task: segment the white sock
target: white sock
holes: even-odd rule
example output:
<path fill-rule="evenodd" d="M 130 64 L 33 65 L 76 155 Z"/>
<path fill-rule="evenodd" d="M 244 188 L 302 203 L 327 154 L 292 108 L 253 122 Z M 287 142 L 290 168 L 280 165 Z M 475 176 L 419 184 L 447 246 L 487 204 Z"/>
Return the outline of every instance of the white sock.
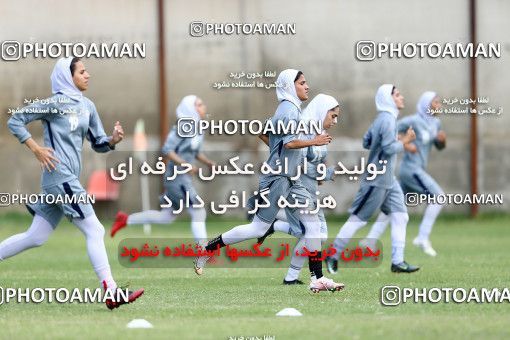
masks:
<path fill-rule="evenodd" d="M 305 263 L 306 257 L 299 255 L 296 255 L 296 251 L 300 254 L 303 252 L 303 246 L 305 245 L 305 241 L 304 237 L 301 237 L 296 244 L 293 250 L 289 268 L 287 274 L 285 278 L 286 281 L 293 281 L 298 279 L 301 270 Z"/>
<path fill-rule="evenodd" d="M 320 230 L 321 237 L 321 244 L 324 245 L 324 244 L 328 239 L 328 231 L 327 222 L 323 221 L 321 221 L 321 232 Z"/>
<path fill-rule="evenodd" d="M 300 220 L 303 224 L 305 228 L 305 236 L 304 234 L 305 241 L 305 245 L 309 251 L 321 251 L 321 236 L 322 236 L 320 231 L 321 227 L 321 223 L 317 215 L 309 214 L 303 214 L 300 216 Z"/>
<path fill-rule="evenodd" d="M 47 241 L 48 238 L 53 231 L 52 225 L 42 217 L 36 214 L 33 219 L 32 224 L 26 232 L 14 235 L 6 239 L 0 243 L 0 260 L 4 260 L 23 251 L 31 248 L 40 246 Z"/>
<path fill-rule="evenodd" d="M 189 208 L 188 211 L 191 217 L 191 228 L 195 241 L 198 242 L 203 241 L 203 242 L 207 241 L 207 236 L 205 220 L 206 222 L 206 210 L 203 208 Z"/>
<path fill-rule="evenodd" d="M 275 231 L 283 232 L 284 233 L 289 234 L 290 230 L 290 225 L 288 222 L 279 220 L 276 220 L 274 224 L 273 225 Z"/>
<path fill-rule="evenodd" d="M 262 237 L 271 225 L 263 221 L 257 216 L 255 215 L 251 223 L 237 226 L 222 234 L 222 239 L 225 245 L 232 244 L 240 242 L 245 240 L 257 238 Z"/>
<path fill-rule="evenodd" d="M 139 224 L 167 224 L 171 223 L 176 219 L 176 215 L 174 215 L 172 209 L 167 208 L 160 210 L 149 210 L 131 214 L 128 216 L 127 223 L 128 225 Z"/>
<path fill-rule="evenodd" d="M 392 264 L 398 264 L 404 261 L 404 254 L 406 235 L 406 229 L 409 218 L 407 213 L 398 212 L 398 213 L 390 213 L 391 223 L 391 229 L 392 251 Z"/>
<path fill-rule="evenodd" d="M 433 227 L 435 221 L 442 208 L 442 205 L 436 204 L 429 204 L 426 209 L 421 224 L 420 223 L 418 238 L 423 241 L 428 240 Z"/>
<path fill-rule="evenodd" d="M 371 229 L 369 233 L 366 237 L 368 239 L 379 239 L 386 229 L 390 221 L 390 216 L 386 215 L 382 211 L 378 216 Z"/>
<path fill-rule="evenodd" d="M 105 231 L 103 226 L 97 218 L 95 214 L 94 214 L 83 219 L 75 218 L 72 222 L 79 228 L 86 237 L 87 251 L 90 260 L 94 270 L 100 281 L 101 287 L 103 281 L 106 281 L 107 287 L 113 290 L 117 288 L 117 285 L 112 276 L 106 250 L 104 243 L 104 235 Z"/>
<path fill-rule="evenodd" d="M 350 240 L 355 234 L 358 230 L 367 224 L 367 222 L 360 219 L 355 215 L 351 215 L 349 218 L 341 228 L 338 233 L 334 241 L 334 246 L 337 252 L 333 256 L 337 261 L 341 253 L 349 242 Z"/>

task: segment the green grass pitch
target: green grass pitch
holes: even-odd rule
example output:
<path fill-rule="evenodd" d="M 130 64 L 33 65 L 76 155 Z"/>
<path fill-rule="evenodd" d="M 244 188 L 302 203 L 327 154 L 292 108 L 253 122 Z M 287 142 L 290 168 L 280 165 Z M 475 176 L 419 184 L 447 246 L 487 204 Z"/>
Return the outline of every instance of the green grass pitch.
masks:
<path fill-rule="evenodd" d="M 12 303 L 0 305 L 0 339 L 44 338 L 51 339 L 65 338 L 70 339 L 92 338 L 113 339 L 226 339 L 230 337 L 261 338 L 272 335 L 276 339 L 441 338 L 510 338 L 510 304 L 407 303 L 396 307 L 385 307 L 380 304 L 379 290 L 386 285 L 397 285 L 401 287 L 458 287 L 499 288 L 510 287 L 510 215 L 485 215 L 472 220 L 457 216 L 440 216 L 432 234 L 432 242 L 439 255 L 435 258 L 428 257 L 410 243 L 418 229 L 419 216 L 411 216 L 407 234 L 406 258 L 410 263 L 421 265 L 422 269 L 414 274 L 392 274 L 389 269 L 391 257 L 385 256 L 380 267 L 368 269 L 345 269 L 334 277 L 347 285 L 343 292 L 312 294 L 303 286 L 284 286 L 280 284 L 287 269 L 207 269 L 203 277 L 197 277 L 192 268 L 178 269 L 129 269 L 121 266 L 117 259 L 117 244 L 124 237 L 143 237 L 141 225 L 121 231 L 114 240 L 107 236 L 106 243 L 114 276 L 119 284 L 130 282 L 132 287 L 145 287 L 145 295 L 133 304 L 111 311 L 99 304 L 20 304 Z M 0 263 L 0 287 L 41 287 L 96 288 L 98 283 L 87 256 L 84 236 L 69 222 L 63 221 L 46 244 Z M 26 229 L 32 220 L 29 214 L 3 213 L 0 217 L 0 240 Z M 153 226 L 153 237 L 191 237 L 188 221 L 184 219 L 171 225 Z M 154 325 L 154 329 L 126 329 L 126 323 L 135 318 L 144 318 Z M 208 235 L 213 236 L 228 229 L 233 223 L 208 222 Z M 302 312 L 303 317 L 275 317 L 276 312 L 286 307 L 293 307 Z M 330 237 L 337 233 L 343 218 L 329 218 Z M 302 270 L 301 279 L 307 282 L 308 270 Z M 388 231 L 382 240 L 385 246 L 389 245 Z M 365 227 L 357 237 L 364 237 L 369 230 Z M 103 223 L 108 232 L 111 221 L 104 219 Z"/>

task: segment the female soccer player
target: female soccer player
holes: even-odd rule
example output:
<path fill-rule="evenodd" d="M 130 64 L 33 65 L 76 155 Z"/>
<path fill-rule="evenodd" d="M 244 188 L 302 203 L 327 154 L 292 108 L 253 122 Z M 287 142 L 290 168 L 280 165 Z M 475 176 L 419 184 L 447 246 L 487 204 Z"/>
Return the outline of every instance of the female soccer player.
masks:
<path fill-rule="evenodd" d="M 384 84 L 376 91 L 375 102 L 378 113 L 376 118 L 365 135 L 364 140 L 364 146 L 370 149 L 369 157 L 367 162 L 376 164 L 379 169 L 384 165 L 378 162 L 386 159 L 386 171 L 371 181 L 367 180 L 366 172 L 362 178 L 360 188 L 350 210 L 350 217 L 340 230 L 335 240 L 334 245 L 337 251 L 333 257 L 327 259 L 328 271 L 333 274 L 337 271 L 338 259 L 340 254 L 356 232 L 365 225 L 374 212 L 380 208 L 384 213 L 390 216 L 392 227 L 392 259 L 391 272 L 416 272 L 420 267 L 413 266 L 404 261 L 405 236 L 408 219 L 407 209 L 404 201 L 404 197 L 401 187 L 394 177 L 394 173 L 397 153 L 403 151 L 404 145 L 414 141 L 415 133 L 410 126 L 401 140 L 397 140 L 397 131 L 396 120 L 400 109 L 404 108 L 404 98 L 396 87 L 390 84 Z"/>
<path fill-rule="evenodd" d="M 296 201 L 300 204 L 313 201 L 312 197 L 300 180 L 291 180 L 290 177 L 296 177 L 298 167 L 302 161 L 302 149 L 314 145 L 318 146 L 328 144 L 332 138 L 326 134 L 316 136 L 312 139 L 299 139 L 297 134 L 289 133 L 269 134 L 270 155 L 266 163 L 273 169 L 286 162 L 288 172 L 263 175 L 259 176 L 259 193 L 268 191 L 267 197 L 270 202 L 276 202 L 283 196 L 292 204 Z M 308 99 L 308 92 L 309 88 L 302 72 L 290 68 L 281 72 L 277 80 L 278 87 L 276 91 L 279 105 L 272 119 L 275 127 L 278 121 L 282 121 L 286 124 L 299 122 L 301 114 L 301 103 Z M 293 208 L 291 212 L 302 224 L 305 229 L 305 239 L 306 247 L 315 255 L 309 256 L 309 267 L 311 274 L 310 290 L 317 292 L 324 290 L 334 291 L 343 289 L 344 285 L 332 281 L 323 276 L 322 272 L 320 233 L 320 221 L 317 214 L 301 214 L 297 208 Z M 211 240 L 206 247 L 209 252 L 221 247 L 249 239 L 262 237 L 276 218 L 277 214 L 280 208 L 274 203 L 270 206 L 258 209 L 251 223 L 235 227 Z M 209 257 L 203 255 L 195 260 L 195 272 L 199 275 L 203 274 L 203 269 Z M 307 210 L 313 210 L 313 207 L 308 206 Z"/>
<path fill-rule="evenodd" d="M 152 210 L 135 213 L 128 215 L 122 211 L 118 212 L 111 229 L 111 236 L 114 237 L 116 233 L 127 225 L 148 223 L 163 224 L 172 223 L 176 218 L 174 211 L 184 203 L 190 206 L 187 210 L 191 217 L 191 229 L 196 242 L 207 240 L 206 227 L 206 208 L 195 208 L 190 205 L 198 203 L 197 194 L 192 182 L 191 174 L 181 174 L 174 176 L 174 165 L 181 171 L 183 163 L 191 164 L 196 159 L 209 166 L 215 165 L 213 161 L 209 160 L 201 151 L 203 140 L 203 135 L 199 133 L 192 137 L 185 136 L 184 131 L 178 131 L 179 126 L 175 125 L 171 130 L 162 149 L 162 153 L 169 158 L 164 179 L 165 195 L 172 203 L 172 207 L 159 210 Z M 176 110 L 176 115 L 178 119 L 192 120 L 197 127 L 199 120 L 206 118 L 206 106 L 201 99 L 194 95 L 188 95 L 182 99 Z M 197 168 L 193 167 L 192 174 L 197 174 Z M 187 194 L 191 202 L 185 202 Z M 167 177 L 174 177 L 176 178 L 168 181 Z M 162 198 L 162 203 L 167 203 Z"/>
<path fill-rule="evenodd" d="M 88 139 L 94 151 L 103 153 L 114 149 L 116 144 L 123 140 L 124 133 L 118 120 L 115 124 L 112 136 L 106 136 L 99 115 L 93 102 L 81 93 L 87 89 L 90 76 L 80 58 L 61 58 L 57 62 L 51 75 L 51 80 L 53 96 L 45 100 L 29 105 L 11 117 L 7 123 L 11 132 L 34 153 L 42 168 L 41 186 L 43 194 L 68 199 L 62 204 L 50 204 L 43 201 L 26 206 L 34 217 L 31 226 L 26 232 L 12 236 L 0 243 L 0 260 L 4 260 L 25 250 L 42 245 L 48 238 L 64 215 L 83 232 L 86 238 L 87 250 L 92 265 L 101 283 L 105 289 L 117 290 L 117 285 L 112 276 L 104 243 L 104 228 L 96 216 L 92 205 L 82 203 L 86 193 L 79 181 L 81 166 L 81 154 L 84 137 Z M 43 123 L 44 133 L 44 146 L 40 146 L 31 136 L 25 125 L 38 119 Z M 128 301 L 105 301 L 109 309 L 116 308 L 122 304 L 133 302 L 145 292 L 141 289 L 130 293 Z"/>
<path fill-rule="evenodd" d="M 432 195 L 440 195 L 444 193 L 440 186 L 437 183 L 426 171 L 428 157 L 433 145 L 440 151 L 446 146 L 446 134 L 441 128 L 440 120 L 431 113 L 441 108 L 441 104 L 440 99 L 435 92 L 427 91 L 420 98 L 417 104 L 417 112 L 413 115 L 403 118 L 397 122 L 399 132 L 401 133 L 412 126 L 416 134 L 416 140 L 412 143 L 405 145 L 405 153 L 399 169 L 399 177 L 402 188 L 405 193 L 412 193 Z M 413 244 L 421 248 L 428 256 L 436 256 L 437 254 L 431 244 L 429 237 L 434 223 L 442 207 L 442 205 L 431 203 L 426 208 L 419 230 L 418 236 L 413 240 Z M 381 212 L 364 242 L 367 244 L 379 238 L 386 228 L 389 221 L 388 216 Z"/>
<path fill-rule="evenodd" d="M 299 223 L 299 221 L 293 221 L 291 214 L 291 221 L 287 221 L 287 214 L 281 214 L 281 210 L 276 220 L 264 237 L 257 242 L 261 243 L 269 235 L 275 231 L 278 231 L 300 237 L 293 251 L 288 271 L 286 276 L 283 281 L 284 285 L 303 284 L 299 278 L 299 274 L 304 264 L 305 258 L 295 253 L 302 253 L 305 242 L 303 235 L 297 235 L 293 234 L 296 228 L 292 228 L 290 223 Z M 302 117 L 302 121 L 309 121 L 321 122 L 325 132 L 335 125 L 340 112 L 339 102 L 330 95 L 320 94 L 313 98 L 303 112 Z M 319 186 L 317 178 L 322 175 L 318 171 L 318 166 L 325 163 L 327 155 L 327 145 L 320 146 L 311 146 L 303 150 L 307 161 L 307 172 L 301 176 L 303 184 L 312 197 L 316 197 Z M 328 239 L 327 224 L 322 207 L 318 213 L 320 224 L 320 233 L 322 242 Z M 329 181 L 333 180 L 335 167 L 327 167 L 326 175 L 323 181 Z M 313 139 L 314 135 L 307 135 L 306 138 Z M 266 142 L 267 139 L 260 137 Z"/>

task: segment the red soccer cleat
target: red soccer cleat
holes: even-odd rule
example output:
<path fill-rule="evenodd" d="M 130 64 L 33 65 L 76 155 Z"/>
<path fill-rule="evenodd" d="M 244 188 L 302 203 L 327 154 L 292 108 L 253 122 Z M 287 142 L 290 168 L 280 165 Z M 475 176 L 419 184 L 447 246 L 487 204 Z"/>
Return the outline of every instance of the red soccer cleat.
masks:
<path fill-rule="evenodd" d="M 127 224 L 128 215 L 122 211 L 118 211 L 120 212 L 117 212 L 115 220 L 111 228 L 111 237 L 113 238 L 118 231 L 124 228 Z"/>
<path fill-rule="evenodd" d="M 111 299 L 106 300 L 105 303 L 108 309 L 112 310 L 124 304 L 128 304 L 133 302 L 139 298 L 144 293 L 144 289 L 142 288 L 132 292 L 128 291 L 128 300 L 122 299 L 118 301 L 115 301 Z M 106 292 L 107 286 L 106 281 L 103 281 L 103 287 Z"/>

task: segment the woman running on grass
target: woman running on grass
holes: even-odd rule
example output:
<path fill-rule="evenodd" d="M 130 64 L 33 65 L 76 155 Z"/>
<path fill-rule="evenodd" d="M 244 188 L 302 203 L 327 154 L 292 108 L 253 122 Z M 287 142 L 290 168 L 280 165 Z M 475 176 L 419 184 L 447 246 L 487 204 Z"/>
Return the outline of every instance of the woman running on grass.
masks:
<path fill-rule="evenodd" d="M 428 158 L 433 146 L 439 150 L 445 149 L 446 143 L 446 134 L 441 128 L 441 121 L 432 113 L 441 108 L 441 102 L 439 97 L 435 92 L 427 91 L 420 98 L 417 104 L 417 112 L 413 115 L 405 117 L 397 122 L 398 131 L 403 134 L 411 125 L 416 133 L 416 140 L 412 143 L 405 145 L 405 153 L 399 168 L 399 177 L 401 186 L 405 194 L 414 193 L 435 196 L 445 194 L 439 185 L 427 171 Z M 427 205 L 422 221 L 419 227 L 419 233 L 412 243 L 421 248 L 425 254 L 433 257 L 437 255 L 430 241 L 430 236 L 434 223 L 442 208 L 440 204 L 432 203 Z M 363 243 L 370 244 L 376 241 L 384 232 L 390 220 L 389 216 L 381 212 Z"/>
<path fill-rule="evenodd" d="M 299 222 L 291 215 L 280 209 L 276 220 L 268 231 L 258 242 L 262 243 L 267 236 L 277 231 L 295 236 L 299 239 L 293 250 L 289 268 L 286 276 L 283 281 L 284 285 L 304 284 L 299 278 L 300 272 L 305 262 L 305 257 L 296 254 L 302 253 L 305 242 L 304 236 L 301 230 Z M 302 120 L 310 122 L 321 122 L 325 133 L 337 123 L 337 119 L 340 114 L 340 109 L 338 101 L 334 97 L 324 94 L 320 94 L 313 98 L 303 112 L 302 116 Z M 319 190 L 319 181 L 316 179 L 322 174 L 318 172 L 320 164 L 325 164 L 328 151 L 327 145 L 311 146 L 303 150 L 305 156 L 307 160 L 307 171 L 300 178 L 304 186 L 308 191 L 312 197 L 316 197 Z M 321 241 L 325 242 L 328 237 L 327 224 L 322 207 L 317 214 L 320 221 L 320 229 Z M 324 181 L 332 181 L 334 177 L 335 166 L 327 168 Z M 267 136 L 262 135 L 261 138 L 267 145 L 268 141 Z M 306 135 L 306 138 L 313 139 L 316 135 Z"/>
<path fill-rule="evenodd" d="M 323 276 L 321 256 L 320 221 L 316 213 L 310 213 L 315 207 L 308 202 L 313 202 L 312 197 L 303 185 L 300 179 L 292 180 L 296 175 L 303 158 L 302 149 L 314 145 L 318 146 L 327 144 L 332 140 L 328 134 L 317 135 L 312 139 L 301 139 L 298 133 L 293 132 L 269 133 L 270 154 L 266 163 L 273 169 L 287 162 L 288 172 L 259 175 L 259 193 L 266 192 L 268 201 L 274 203 L 268 207 L 258 209 L 251 223 L 234 227 L 210 240 L 205 248 L 210 251 L 246 240 L 260 238 L 268 231 L 271 225 L 276 220 L 280 207 L 275 203 L 282 197 L 304 206 L 303 213 L 295 207 L 289 212 L 303 225 L 304 231 L 306 248 L 311 251 L 309 258 L 310 282 L 309 288 L 312 292 L 327 291 L 340 291 L 345 286 Z M 308 99 L 309 88 L 304 75 L 300 70 L 288 69 L 281 72 L 277 80 L 279 86 L 276 90 L 278 106 L 274 115 L 271 119 L 275 126 L 280 120 L 285 124 L 298 123 L 301 118 L 301 104 Z M 198 275 L 202 275 L 207 261 L 209 260 L 209 256 L 200 256 L 195 259 L 194 266 L 195 271 Z"/>
<path fill-rule="evenodd" d="M 192 207 L 192 205 L 198 204 L 197 193 L 193 185 L 191 174 L 195 174 L 199 171 L 193 166 L 190 174 L 180 174 L 175 176 L 174 169 L 181 170 L 184 163 L 192 164 L 195 159 L 200 161 L 208 166 L 213 166 L 214 162 L 208 159 L 201 151 L 203 140 L 203 135 L 198 133 L 194 136 L 186 137 L 183 132 L 178 132 L 178 126 L 174 126 L 170 132 L 162 149 L 162 153 L 170 159 L 167 165 L 164 179 L 165 195 L 172 203 L 171 207 L 158 210 L 149 210 L 128 215 L 122 211 L 118 212 L 111 229 L 111 236 L 114 237 L 117 232 L 128 225 L 149 223 L 162 224 L 171 224 L 177 217 L 174 211 L 184 204 L 189 204 L 188 212 L 191 217 L 191 229 L 196 242 L 207 240 L 206 227 L 206 212 L 205 208 Z M 206 106 L 201 99 L 194 95 L 188 95 L 182 99 L 176 110 L 177 119 L 193 120 L 197 127 L 200 120 L 206 118 Z M 190 202 L 185 201 L 188 195 Z M 175 178 L 170 181 L 168 177 Z"/>
<path fill-rule="evenodd" d="M 48 203 L 43 200 L 35 204 L 28 204 L 27 208 L 33 216 L 32 224 L 26 232 L 12 236 L 0 243 L 0 262 L 27 249 L 43 245 L 57 226 L 64 215 L 83 232 L 86 238 L 87 250 L 92 265 L 104 289 L 117 290 L 117 285 L 112 275 L 104 243 L 104 227 L 98 219 L 90 203 L 82 203 L 87 194 L 79 181 L 82 161 L 81 156 L 83 142 L 86 137 L 96 152 L 104 153 L 115 149 L 115 145 L 123 140 L 124 134 L 122 127 L 118 121 L 115 124 L 112 136 L 106 136 L 99 115 L 93 102 L 89 99 L 83 96 L 82 92 L 88 89 L 90 76 L 81 60 L 73 57 L 59 59 L 51 75 L 51 80 L 53 96 L 23 108 L 9 119 L 8 126 L 13 135 L 33 152 L 42 167 L 41 187 L 43 195 L 51 195 L 55 197 L 66 197 L 64 203 Z M 41 120 L 44 130 L 44 146 L 40 146 L 31 136 L 25 125 L 36 120 Z M 107 300 L 106 305 L 110 310 L 123 304 L 133 302 L 143 294 L 144 290 L 140 289 L 129 293 L 129 299 L 121 301 Z"/>

